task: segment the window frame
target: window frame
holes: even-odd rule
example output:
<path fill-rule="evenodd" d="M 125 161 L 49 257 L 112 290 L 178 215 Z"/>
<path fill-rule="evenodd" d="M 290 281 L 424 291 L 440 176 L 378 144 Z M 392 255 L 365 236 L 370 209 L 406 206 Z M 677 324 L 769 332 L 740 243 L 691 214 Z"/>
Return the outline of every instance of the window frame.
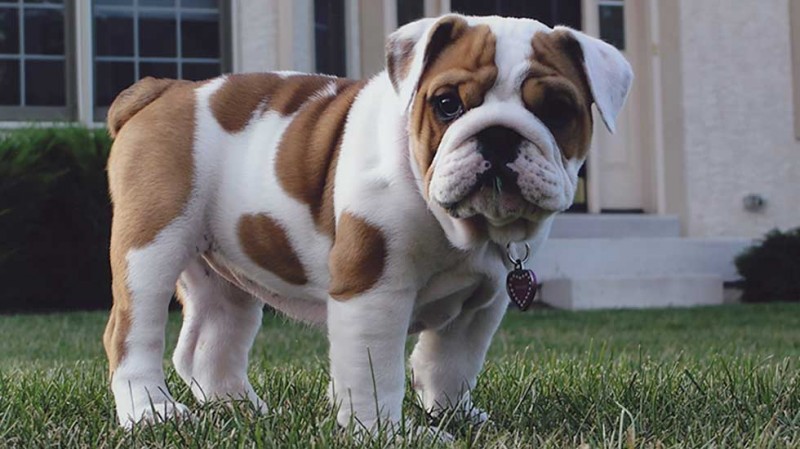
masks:
<path fill-rule="evenodd" d="M 56 106 L 0 105 L 0 121 L 7 122 L 50 121 L 74 121 L 77 117 L 76 47 L 77 43 L 75 21 L 75 4 L 77 0 L 64 0 L 64 38 L 65 106 Z M 19 45 L 24 48 L 24 32 L 20 31 L 23 35 Z M 24 15 L 19 15 L 20 24 L 24 23 Z M 19 8 L 21 9 L 26 7 L 23 2 Z M 20 96 L 24 96 L 26 92 L 20 92 Z M 26 6 L 30 8 L 38 8 L 35 6 Z M 24 29 L 22 24 L 19 29 Z M 22 63 L 23 59 L 17 59 Z"/>
<path fill-rule="evenodd" d="M 221 0 L 219 5 L 220 53 L 219 57 L 221 69 L 221 74 L 230 73 L 233 65 L 232 18 L 232 11 L 231 7 L 232 1 L 228 0 Z M 90 96 L 91 100 L 89 105 L 92 123 L 101 124 L 105 122 L 109 106 L 96 106 L 95 101 L 96 77 L 96 69 L 95 64 L 97 55 L 95 53 L 96 31 L 94 27 L 94 12 L 95 4 L 94 0 L 90 0 L 89 15 L 90 38 L 89 60 L 91 75 L 90 92 L 82 94 Z M 131 57 L 134 64 L 135 74 L 138 70 L 137 68 L 143 57 L 136 55 Z M 195 59 L 177 57 L 164 59 L 175 60 L 180 67 L 180 61 Z M 141 7 L 134 1 L 133 10 L 139 12 L 141 8 L 147 11 L 149 7 Z M 134 83 L 142 78 L 134 75 Z M 134 30 L 134 40 L 138 35 L 138 30 Z M 117 57 L 103 57 L 104 60 L 110 60 Z M 134 27 L 138 26 L 138 20 L 134 19 Z M 155 59 L 149 57 L 143 59 Z"/>

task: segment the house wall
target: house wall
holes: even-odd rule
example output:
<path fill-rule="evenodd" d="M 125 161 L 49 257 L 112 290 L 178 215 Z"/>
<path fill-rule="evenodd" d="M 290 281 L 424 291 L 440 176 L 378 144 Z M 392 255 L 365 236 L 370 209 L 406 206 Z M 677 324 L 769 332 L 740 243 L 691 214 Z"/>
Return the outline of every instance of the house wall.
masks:
<path fill-rule="evenodd" d="M 675 69 L 680 71 L 682 126 L 683 163 L 687 203 L 685 213 L 686 229 L 691 236 L 732 236 L 755 237 L 774 227 L 786 228 L 800 226 L 800 143 L 795 139 L 792 97 L 791 36 L 788 0 L 738 1 L 734 7 L 729 0 L 680 0 L 680 61 Z M 753 192 L 766 198 L 766 206 L 761 212 L 747 212 L 743 206 L 743 197 Z M 667 145 L 665 152 L 681 150 Z"/>

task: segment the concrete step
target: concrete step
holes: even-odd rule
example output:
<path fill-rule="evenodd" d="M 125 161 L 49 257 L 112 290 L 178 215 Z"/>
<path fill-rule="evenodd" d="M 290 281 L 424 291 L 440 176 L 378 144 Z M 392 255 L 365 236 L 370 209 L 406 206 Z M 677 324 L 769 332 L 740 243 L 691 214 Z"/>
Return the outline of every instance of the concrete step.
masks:
<path fill-rule="evenodd" d="M 555 238 L 626 238 L 647 237 L 651 238 L 674 237 L 680 237 L 680 223 L 677 216 L 663 216 L 643 214 L 566 214 L 556 215 L 550 237 Z"/>
<path fill-rule="evenodd" d="M 567 239 L 551 238 L 545 242 L 527 265 L 535 271 L 538 278 L 543 282 L 553 279 L 571 279 L 604 276 L 620 276 L 628 278 L 655 277 L 667 277 L 675 275 L 714 275 L 727 282 L 739 279 L 733 261 L 735 256 L 752 243 L 750 239 L 722 238 L 627 238 Z"/>
<path fill-rule="evenodd" d="M 684 307 L 707 305 L 718 305 L 723 303 L 723 283 L 720 277 L 712 275 L 672 275 L 668 276 L 639 276 L 635 277 L 613 276 L 602 276 L 550 279 L 543 283 L 540 295 L 542 301 L 554 307 L 572 310 L 607 309 L 631 308 L 635 309 L 648 308 Z"/>

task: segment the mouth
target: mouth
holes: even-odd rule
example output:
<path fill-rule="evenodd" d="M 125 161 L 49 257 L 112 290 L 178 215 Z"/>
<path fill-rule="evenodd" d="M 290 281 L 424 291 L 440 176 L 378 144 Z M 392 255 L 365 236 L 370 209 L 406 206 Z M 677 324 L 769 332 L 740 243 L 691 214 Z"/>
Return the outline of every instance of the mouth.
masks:
<path fill-rule="evenodd" d="M 534 216 L 539 211 L 539 207 L 525 200 L 517 183 L 517 174 L 506 167 L 501 168 L 492 168 L 480 174 L 473 185 L 462 198 L 452 203 L 442 204 L 447 213 L 455 218 L 464 219 L 480 215 L 493 227 L 502 227 L 524 218 Z"/>

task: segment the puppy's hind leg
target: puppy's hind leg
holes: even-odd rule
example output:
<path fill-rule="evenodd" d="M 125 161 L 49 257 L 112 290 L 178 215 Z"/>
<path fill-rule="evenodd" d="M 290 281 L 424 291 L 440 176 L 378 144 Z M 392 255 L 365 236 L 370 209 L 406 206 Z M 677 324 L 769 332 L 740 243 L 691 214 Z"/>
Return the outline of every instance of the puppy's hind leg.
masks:
<path fill-rule="evenodd" d="M 168 314 L 168 306 L 174 290 L 174 284 L 187 258 L 185 228 L 178 222 L 165 227 L 152 242 L 141 247 L 128 248 L 118 228 L 112 231 L 111 259 L 112 263 L 114 304 L 104 338 L 104 343 L 109 359 L 111 373 L 111 386 L 116 404 L 118 418 L 121 425 L 128 427 L 139 421 L 158 422 L 173 416 L 188 414 L 188 409 L 181 404 L 176 403 L 168 391 L 163 372 L 164 335 Z"/>
<path fill-rule="evenodd" d="M 266 412 L 266 404 L 256 394 L 247 377 L 248 354 L 262 322 L 263 303 L 228 282 L 215 272 L 200 258 L 190 263 L 181 275 L 178 284 L 178 290 L 183 308 L 183 323 L 178 343 L 173 356 L 173 362 L 179 375 L 190 387 L 195 397 L 201 402 L 209 400 L 249 400 L 258 411 Z"/>

